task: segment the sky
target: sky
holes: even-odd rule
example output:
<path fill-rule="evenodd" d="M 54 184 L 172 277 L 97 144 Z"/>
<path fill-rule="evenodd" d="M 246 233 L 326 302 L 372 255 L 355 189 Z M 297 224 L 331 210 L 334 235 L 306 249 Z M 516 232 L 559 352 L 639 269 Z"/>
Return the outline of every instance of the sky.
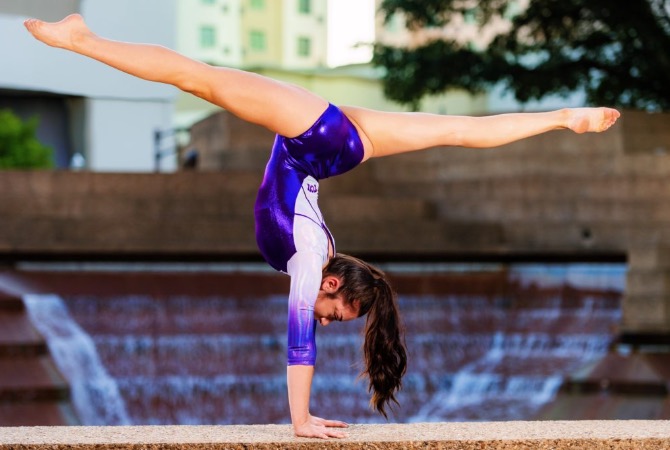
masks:
<path fill-rule="evenodd" d="M 372 50 L 370 46 L 364 46 L 360 48 L 354 49 L 355 45 L 362 42 L 372 43 L 374 39 L 374 0 L 328 0 L 329 15 L 328 36 L 329 58 L 327 62 L 329 66 L 335 66 L 370 61 Z"/>

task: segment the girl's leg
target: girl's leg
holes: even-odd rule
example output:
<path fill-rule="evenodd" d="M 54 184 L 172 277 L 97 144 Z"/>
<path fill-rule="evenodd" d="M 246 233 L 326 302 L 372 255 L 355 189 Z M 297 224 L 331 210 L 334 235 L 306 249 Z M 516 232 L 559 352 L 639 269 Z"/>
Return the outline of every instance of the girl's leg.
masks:
<path fill-rule="evenodd" d="M 39 40 L 51 46 L 69 50 L 97 60 L 117 69 L 140 78 L 173 85 L 182 90 L 191 93 L 227 110 L 244 120 L 264 126 L 274 132 L 290 137 L 296 136 L 308 129 L 327 107 L 325 100 L 299 87 L 240 70 L 211 66 L 188 58 L 167 48 L 155 45 L 118 42 L 99 37 L 90 31 L 80 15 L 74 14 L 57 23 L 48 23 L 33 19 L 25 21 L 26 28 Z"/>
<path fill-rule="evenodd" d="M 459 146 L 477 148 L 495 147 L 549 131 L 559 129 L 570 129 L 578 133 L 604 131 L 612 125 L 620 115 L 618 111 L 608 108 L 579 108 L 537 113 L 521 113 L 505 114 L 481 117 L 447 116 L 423 113 L 392 113 L 375 111 L 356 107 L 342 107 L 343 112 L 355 123 L 366 147 L 366 157 L 379 157 L 424 149 L 437 146 Z"/>

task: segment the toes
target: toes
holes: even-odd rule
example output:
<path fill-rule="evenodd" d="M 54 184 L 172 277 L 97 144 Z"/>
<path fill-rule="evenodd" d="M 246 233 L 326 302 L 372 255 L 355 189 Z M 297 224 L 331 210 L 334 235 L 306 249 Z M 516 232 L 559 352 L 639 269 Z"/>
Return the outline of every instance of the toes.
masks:
<path fill-rule="evenodd" d="M 606 130 L 615 124 L 620 115 L 620 114 L 617 110 L 610 108 L 580 108 L 573 110 L 573 117 L 568 126 L 571 130 L 579 134 L 586 132 L 601 132 Z"/>
<path fill-rule="evenodd" d="M 40 22 L 36 19 L 28 19 L 24 21 L 24 25 L 28 30 L 32 32 L 36 31 L 38 27 Z"/>
<path fill-rule="evenodd" d="M 606 129 L 612 126 L 617 120 L 620 116 L 620 114 L 617 110 L 611 109 L 607 109 L 605 110 L 604 121 L 604 128 Z"/>

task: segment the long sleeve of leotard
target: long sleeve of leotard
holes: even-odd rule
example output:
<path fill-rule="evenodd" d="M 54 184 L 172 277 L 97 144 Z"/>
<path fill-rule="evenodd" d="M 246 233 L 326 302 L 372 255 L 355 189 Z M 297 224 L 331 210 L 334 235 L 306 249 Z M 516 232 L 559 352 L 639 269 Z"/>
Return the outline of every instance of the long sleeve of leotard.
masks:
<path fill-rule="evenodd" d="M 303 251 L 295 253 L 288 263 L 288 272 L 291 278 L 288 308 L 288 343 L 287 347 L 288 365 L 314 365 L 317 352 L 315 338 L 316 321 L 314 317 L 314 305 L 321 286 L 322 274 L 321 268 L 323 263 L 322 257 L 316 253 Z"/>

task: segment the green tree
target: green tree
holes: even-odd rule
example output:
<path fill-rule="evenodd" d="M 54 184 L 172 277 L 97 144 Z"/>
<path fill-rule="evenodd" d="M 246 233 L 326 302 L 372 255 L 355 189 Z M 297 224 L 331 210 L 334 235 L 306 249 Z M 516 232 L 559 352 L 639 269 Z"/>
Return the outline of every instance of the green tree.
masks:
<path fill-rule="evenodd" d="M 473 92 L 481 92 L 499 83 L 515 95 L 520 102 L 535 100 L 551 94 L 567 95 L 576 91 L 583 91 L 589 103 L 652 110 L 670 110 L 670 0 L 530 0 L 527 9 L 516 10 L 517 0 L 383 0 L 381 9 L 388 22 L 396 13 L 405 17 L 407 26 L 412 30 L 448 26 L 456 15 L 465 15 L 481 29 L 490 25 L 494 19 L 502 17 L 511 21 L 511 29 L 497 35 L 485 49 L 475 49 L 471 44 L 449 40 L 432 40 L 416 48 L 397 48 L 379 43 L 375 46 L 374 63 L 385 68 L 384 89 L 388 98 L 415 106 L 424 95 L 442 92 L 450 88 L 463 88 Z"/>
<path fill-rule="evenodd" d="M 52 149 L 41 144 L 36 137 L 36 131 L 38 124 L 38 120 L 34 118 L 24 122 L 9 110 L 0 110 L 0 169 L 7 169 L 11 168 L 24 169 L 47 168 L 53 167 Z"/>

